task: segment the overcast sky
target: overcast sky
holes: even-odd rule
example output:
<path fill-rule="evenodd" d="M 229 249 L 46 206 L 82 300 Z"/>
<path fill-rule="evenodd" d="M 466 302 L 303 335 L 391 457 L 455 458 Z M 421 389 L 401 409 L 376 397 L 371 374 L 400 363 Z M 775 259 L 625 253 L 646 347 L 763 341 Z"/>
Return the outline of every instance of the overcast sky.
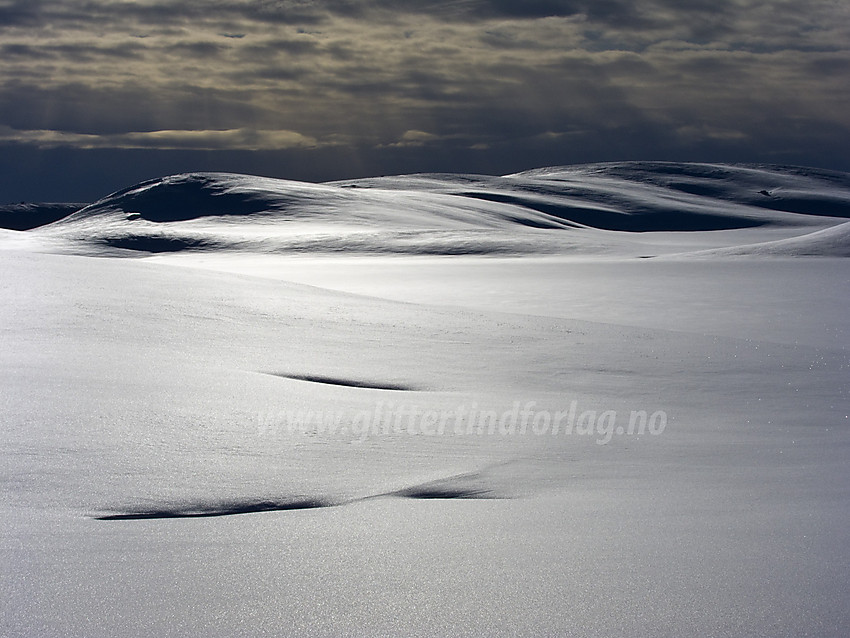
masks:
<path fill-rule="evenodd" d="M 786 163 L 850 170 L 850 1 L 839 0 L 343 0 L 0 0 L 0 201 L 91 200 L 146 178 L 194 170 L 221 170 L 318 181 L 360 176 L 427 171 L 505 173 L 547 165 L 631 159 Z"/>

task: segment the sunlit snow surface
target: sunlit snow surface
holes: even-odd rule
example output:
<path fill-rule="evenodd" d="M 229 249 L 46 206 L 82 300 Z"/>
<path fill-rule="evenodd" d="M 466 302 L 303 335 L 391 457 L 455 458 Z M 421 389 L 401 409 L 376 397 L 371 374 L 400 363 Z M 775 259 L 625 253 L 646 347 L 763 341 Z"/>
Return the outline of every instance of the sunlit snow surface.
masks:
<path fill-rule="evenodd" d="M 850 633 L 850 397 L 850 261 L 850 176 L 813 169 L 656 163 L 623 163 L 542 169 L 510 176 L 418 175 L 316 184 L 212 173 L 171 176 L 127 188 L 47 226 L 23 232 L 0 230 L 0 395 L 2 508 L 0 636 L 541 636 L 844 636 Z M 632 412 L 651 421 L 642 433 L 628 431 Z"/>

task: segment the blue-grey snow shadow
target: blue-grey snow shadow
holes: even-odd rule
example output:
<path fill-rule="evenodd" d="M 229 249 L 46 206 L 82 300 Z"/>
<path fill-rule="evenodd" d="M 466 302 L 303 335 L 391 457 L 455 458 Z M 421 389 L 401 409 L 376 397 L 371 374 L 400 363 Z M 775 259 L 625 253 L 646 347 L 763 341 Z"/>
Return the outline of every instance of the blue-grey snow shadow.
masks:
<path fill-rule="evenodd" d="M 478 483 L 479 473 L 472 473 L 448 477 L 388 492 L 346 499 L 314 498 L 296 497 L 285 499 L 267 499 L 261 500 L 251 499 L 216 502 L 198 502 L 176 506 L 142 509 L 130 508 L 118 510 L 111 513 L 94 516 L 95 520 L 114 521 L 185 518 L 202 518 L 254 513 L 335 507 L 380 498 L 396 497 L 400 498 L 438 500 L 459 499 L 503 499 L 508 497 Z"/>
<path fill-rule="evenodd" d="M 149 519 L 214 517 L 263 512 L 309 509 L 327 507 L 334 504 L 323 500 L 305 498 L 270 500 L 237 500 L 215 503 L 193 503 L 180 506 L 160 507 L 149 509 L 124 509 L 111 514 L 95 516 L 96 520 L 140 520 Z"/>
<path fill-rule="evenodd" d="M 390 496 L 417 499 L 495 499 L 504 497 L 498 496 L 490 490 L 481 488 L 465 488 L 453 487 L 450 485 L 441 485 L 434 483 L 408 488 L 387 494 L 385 496 Z"/>
<path fill-rule="evenodd" d="M 265 372 L 262 374 L 299 381 L 346 387 L 382 390 L 399 391 L 423 391 L 423 388 L 400 383 L 377 381 L 320 375 L 306 374 L 292 374 L 272 372 Z"/>

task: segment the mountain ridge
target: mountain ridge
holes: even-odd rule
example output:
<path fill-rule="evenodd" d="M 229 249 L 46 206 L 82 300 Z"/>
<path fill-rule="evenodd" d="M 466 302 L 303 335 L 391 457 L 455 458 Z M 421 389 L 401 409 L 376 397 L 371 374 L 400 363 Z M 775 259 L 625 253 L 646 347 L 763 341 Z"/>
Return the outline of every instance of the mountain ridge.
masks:
<path fill-rule="evenodd" d="M 641 234 L 787 229 L 799 235 L 834 226 L 850 219 L 850 174 L 801 167 L 661 162 L 615 162 L 599 164 L 545 167 L 503 176 L 427 173 L 315 183 L 219 172 L 185 173 L 147 180 L 113 193 L 69 215 L 31 232 L 81 245 L 147 252 L 169 252 L 183 250 L 245 250 L 265 252 L 330 252 L 428 254 L 545 254 L 591 250 Z"/>

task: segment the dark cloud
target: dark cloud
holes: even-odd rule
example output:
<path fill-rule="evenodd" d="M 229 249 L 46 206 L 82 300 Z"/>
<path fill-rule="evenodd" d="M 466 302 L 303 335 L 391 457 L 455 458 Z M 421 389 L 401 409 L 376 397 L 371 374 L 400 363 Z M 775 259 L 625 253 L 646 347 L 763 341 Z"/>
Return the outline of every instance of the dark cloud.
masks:
<path fill-rule="evenodd" d="M 215 42 L 205 41 L 196 41 L 192 42 L 179 42 L 168 47 L 164 50 L 169 54 L 182 57 L 207 58 L 213 58 L 217 57 L 231 48 L 227 45 Z"/>
<path fill-rule="evenodd" d="M 9 44 L 0 46 L 0 55 L 3 59 L 8 60 L 16 59 L 19 60 L 23 59 L 36 61 L 54 59 L 56 54 L 45 47 L 18 43 L 16 44 Z"/>
<path fill-rule="evenodd" d="M 642 3 L 625 0 L 533 0 L 526 2 L 513 2 L 509 0 L 485 0 L 480 3 L 481 15 L 527 19 L 550 17 L 566 17 L 580 15 L 586 16 L 588 19 L 614 25 L 640 26 L 646 24 L 646 19 L 641 9 Z"/>
<path fill-rule="evenodd" d="M 31 162 L 5 160 L 0 195 L 23 184 L 28 170 L 70 157 L 91 169 L 80 176 L 88 182 L 137 175 L 108 162 L 138 160 L 156 176 L 175 169 L 200 170 L 205 167 L 317 179 L 416 170 L 509 172 L 541 164 L 628 158 L 787 161 L 844 167 L 850 120 L 845 108 L 850 98 L 850 19 L 840 3 L 818 0 L 803 4 L 768 0 L 409 0 L 403 3 L 386 0 L 151 0 L 104 2 L 95 0 L 0 0 L 0 150 Z"/>
<path fill-rule="evenodd" d="M 147 49 L 140 43 L 123 43 L 119 45 L 101 46 L 80 43 L 70 44 L 49 44 L 37 46 L 17 43 L 0 46 L 0 56 L 11 59 L 37 61 L 58 60 L 79 63 L 89 63 L 101 58 L 109 58 L 119 60 L 139 59 Z"/>
<path fill-rule="evenodd" d="M 326 23 L 331 16 L 361 19 L 391 19 L 392 14 L 419 14 L 446 21 L 479 21 L 495 19 L 531 20 L 550 17 L 581 17 L 591 22 L 612 27 L 631 29 L 654 27 L 671 22 L 690 22 L 695 30 L 713 30 L 737 13 L 738 5 L 730 0 L 707 2 L 702 0 L 562 0 L 411 0 L 402 3 L 392 0 L 201 0 L 194 2 L 167 0 L 104 3 L 93 0 L 13 0 L 0 7 L 0 26 L 33 26 L 62 21 L 84 25 L 129 22 L 150 26 L 172 24 L 176 22 L 217 20 L 224 23 L 242 20 L 295 25 L 315 25 Z"/>
<path fill-rule="evenodd" d="M 262 110 L 251 104 L 251 100 L 239 91 L 196 87 L 182 87 L 178 90 L 151 92 L 150 88 L 141 84 L 125 84 L 118 90 L 114 87 L 99 87 L 82 84 L 67 84 L 52 88 L 39 88 L 17 82 L 10 83 L 0 95 L 0 123 L 18 130 L 53 130 L 73 133 L 109 135 L 137 131 L 151 131 L 165 128 L 187 130 L 197 129 L 232 128 L 232 122 L 256 121 Z"/>
<path fill-rule="evenodd" d="M 816 56 L 806 62 L 804 69 L 805 73 L 813 77 L 835 78 L 836 80 L 840 81 L 850 78 L 850 51 L 848 54 L 842 55 Z"/>
<path fill-rule="evenodd" d="M 0 27 L 10 26 L 14 27 L 33 26 L 42 22 L 41 16 L 42 6 L 44 3 L 40 0 L 8 0 L 0 4 Z"/>
<path fill-rule="evenodd" d="M 328 10 L 318 3 L 308 1 L 238 0 L 199 0 L 195 2 L 184 2 L 180 0 L 164 0 L 104 2 L 96 0 L 13 0 L 0 5 L 0 29 L 11 27 L 53 27 L 60 26 L 85 30 L 94 27 L 128 27 L 134 25 L 141 29 L 163 27 L 167 28 L 177 23 L 201 24 L 213 21 L 225 26 L 241 21 L 256 21 L 264 23 L 315 25 L 325 20 Z"/>
<path fill-rule="evenodd" d="M 468 20 L 531 20 L 556 17 L 569 18 L 580 18 L 592 26 L 630 30 L 656 29 L 675 25 L 686 28 L 694 37 L 706 41 L 728 31 L 738 11 L 738 5 L 731 0 L 598 0 L 473 0 L 453 2 L 444 2 L 424 0 L 400 4 L 389 0 L 377 0 L 370 5 L 385 8 L 426 14 L 445 21 Z M 337 4 L 331 4 L 329 8 L 333 10 Z"/>
<path fill-rule="evenodd" d="M 255 43 L 251 42 L 239 48 L 237 54 L 242 60 L 262 63 L 266 63 L 276 58 L 282 54 L 296 56 L 317 52 L 319 47 L 315 41 L 303 37 L 293 38 L 281 38 L 277 37 Z"/>

